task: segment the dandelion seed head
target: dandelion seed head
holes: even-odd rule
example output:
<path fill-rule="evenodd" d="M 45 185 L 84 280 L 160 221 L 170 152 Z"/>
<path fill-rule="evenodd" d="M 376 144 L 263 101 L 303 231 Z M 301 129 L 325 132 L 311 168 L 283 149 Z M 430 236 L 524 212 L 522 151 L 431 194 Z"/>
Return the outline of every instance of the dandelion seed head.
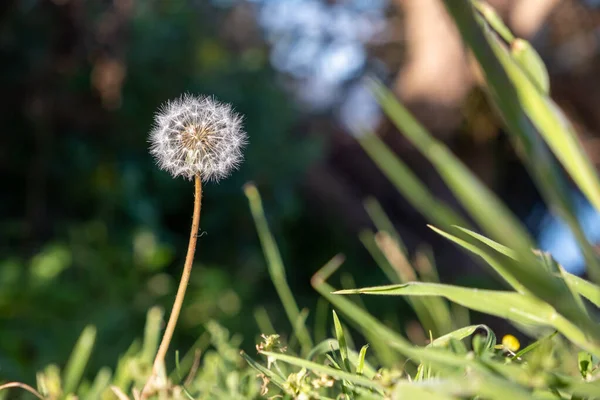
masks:
<path fill-rule="evenodd" d="M 217 181 L 228 176 L 231 172 L 239 166 L 243 158 L 242 150 L 247 142 L 247 136 L 242 126 L 242 117 L 234 111 L 229 104 L 221 103 L 210 97 L 185 94 L 179 98 L 165 103 L 156 114 L 154 124 L 149 136 L 150 152 L 154 157 L 159 167 L 175 177 L 182 176 L 191 180 L 197 173 L 204 181 Z"/>

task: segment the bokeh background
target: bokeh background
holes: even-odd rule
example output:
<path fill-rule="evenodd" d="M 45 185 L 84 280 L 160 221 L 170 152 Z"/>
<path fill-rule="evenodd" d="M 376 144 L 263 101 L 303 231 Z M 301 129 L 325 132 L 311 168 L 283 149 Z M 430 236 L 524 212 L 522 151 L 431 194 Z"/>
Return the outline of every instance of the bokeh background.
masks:
<path fill-rule="evenodd" d="M 253 312 L 264 306 L 279 332 L 291 331 L 270 280 L 242 188 L 245 182 L 253 181 L 261 191 L 267 216 L 281 249 L 291 285 L 300 305 L 314 311 L 317 297 L 309 285 L 310 276 L 336 252 L 347 256 L 342 279 L 363 286 L 388 283 L 359 240 L 361 230 L 373 228 L 362 202 L 371 195 L 379 200 L 412 252 L 418 248 L 433 249 L 442 281 L 495 288 L 499 284 L 471 259 L 427 229 L 425 220 L 405 202 L 375 167 L 353 138 L 364 128 L 375 130 L 438 196 L 457 205 L 432 169 L 385 120 L 363 83 L 366 76 L 382 79 L 429 129 L 440 138 L 501 197 L 567 269 L 583 274 L 582 261 L 569 234 L 549 215 L 504 134 L 481 89 L 479 73 L 438 0 L 5 0 L 0 3 L 0 348 L 0 380 L 33 381 L 36 371 L 51 362 L 64 364 L 84 325 L 95 324 L 99 334 L 89 370 L 114 363 L 135 338 L 142 335 L 146 311 L 155 304 L 171 307 L 187 243 L 193 197 L 192 184 L 157 170 L 147 150 L 147 137 L 155 110 L 165 101 L 184 92 L 211 94 L 242 112 L 250 139 L 244 166 L 221 184 L 206 184 L 199 244 L 192 280 L 172 349 L 187 350 L 204 331 L 204 324 L 213 318 L 244 338 L 244 347 L 252 350 L 258 330 Z M 573 121 L 593 162 L 600 164 L 600 2 L 591 0 L 492 0 L 493 5 L 517 35 L 532 41 L 549 68 L 553 97 Z M 404 301 L 370 303 L 382 319 L 404 330 L 414 318 Z M 591 239 L 600 242 L 600 218 L 582 198 L 579 205 L 581 219 Z"/>

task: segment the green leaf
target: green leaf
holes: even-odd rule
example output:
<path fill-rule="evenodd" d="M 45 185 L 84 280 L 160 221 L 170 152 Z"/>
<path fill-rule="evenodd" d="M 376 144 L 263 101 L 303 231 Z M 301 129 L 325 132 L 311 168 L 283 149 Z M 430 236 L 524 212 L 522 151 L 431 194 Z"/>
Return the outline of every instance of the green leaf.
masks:
<path fill-rule="evenodd" d="M 487 262 L 499 276 L 503 278 L 510 286 L 518 292 L 524 294 L 529 293 L 529 291 L 519 280 L 514 277 L 510 271 L 519 267 L 514 266 L 510 269 L 506 267 L 506 263 L 512 261 L 504 259 L 480 244 L 467 237 L 463 236 L 464 240 L 458 237 L 433 226 L 429 225 L 429 227 L 437 233 L 473 253 L 479 256 Z"/>

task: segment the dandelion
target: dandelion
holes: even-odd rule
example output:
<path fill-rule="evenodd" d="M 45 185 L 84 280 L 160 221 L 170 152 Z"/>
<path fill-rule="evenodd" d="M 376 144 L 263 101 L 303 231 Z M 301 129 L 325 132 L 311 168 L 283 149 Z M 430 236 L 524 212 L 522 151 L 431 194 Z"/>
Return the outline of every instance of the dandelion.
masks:
<path fill-rule="evenodd" d="M 234 112 L 231 106 L 217 101 L 210 97 L 186 95 L 168 102 L 160 108 L 155 117 L 155 123 L 150 135 L 150 152 L 155 158 L 160 168 L 170 173 L 175 177 L 182 176 L 190 180 L 198 175 L 205 181 L 217 181 L 228 176 L 242 161 L 242 149 L 247 141 L 247 136 L 242 127 L 242 119 L 240 115 Z"/>
<path fill-rule="evenodd" d="M 228 176 L 242 161 L 242 150 L 248 139 L 242 127 L 242 117 L 233 111 L 230 105 L 221 103 L 210 97 L 186 95 L 168 102 L 160 108 L 155 117 L 155 121 L 149 137 L 150 151 L 160 168 L 168 172 L 174 177 L 181 176 L 195 181 L 195 200 L 189 244 L 182 275 L 168 322 L 153 364 L 152 374 L 142 392 L 142 400 L 165 381 L 164 360 L 180 313 L 191 272 L 200 220 L 202 189 L 202 181 L 218 181 Z"/>

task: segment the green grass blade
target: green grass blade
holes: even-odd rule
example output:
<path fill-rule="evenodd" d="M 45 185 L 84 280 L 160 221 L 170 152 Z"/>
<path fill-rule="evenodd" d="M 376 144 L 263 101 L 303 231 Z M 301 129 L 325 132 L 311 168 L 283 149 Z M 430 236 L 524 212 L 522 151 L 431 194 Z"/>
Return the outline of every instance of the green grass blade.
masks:
<path fill-rule="evenodd" d="M 383 141 L 373 134 L 368 134 L 359 139 L 360 144 L 370 157 L 404 197 L 408 200 L 410 204 L 428 219 L 439 225 L 445 226 L 454 225 L 469 226 L 468 222 L 445 203 L 437 199 L 406 165 L 391 151 Z"/>
<path fill-rule="evenodd" d="M 273 237 L 270 231 L 265 217 L 259 192 L 255 186 L 251 184 L 247 184 L 243 189 L 249 201 L 250 207 L 265 256 L 268 262 L 268 270 L 274 285 L 284 307 L 285 311 L 305 354 L 309 351 L 313 344 L 309 333 L 301 318 L 300 312 L 286 279 L 285 271 L 282 259 L 279 250 Z"/>
<path fill-rule="evenodd" d="M 395 240 L 403 253 L 407 254 L 406 246 L 404 245 L 398 232 L 380 204 L 375 198 L 369 197 L 364 202 L 365 209 L 379 232 L 386 232 Z"/>
<path fill-rule="evenodd" d="M 365 365 L 366 365 L 365 359 L 366 355 L 366 351 L 368 350 L 369 345 L 367 344 L 362 347 L 359 354 L 356 369 L 356 373 L 360 375 L 364 374 Z"/>
<path fill-rule="evenodd" d="M 580 330 L 581 329 L 558 313 L 549 305 L 532 296 L 513 292 L 474 289 L 448 285 L 418 282 L 412 283 L 338 291 L 333 294 L 360 294 L 406 296 L 442 296 L 467 308 L 513 321 L 519 324 L 539 326 L 546 326 L 553 327 L 574 343 L 596 355 L 600 355 L 600 347 Z"/>
<path fill-rule="evenodd" d="M 162 309 L 158 307 L 152 307 L 147 313 L 143 344 L 142 345 L 141 360 L 151 365 L 157 350 L 160 338 L 162 319 L 164 314 Z"/>
<path fill-rule="evenodd" d="M 550 85 L 548 72 L 540 56 L 530 43 L 522 39 L 515 39 L 510 46 L 511 54 L 513 58 L 528 76 L 530 79 L 544 95 L 549 95 L 550 89 Z"/>
<path fill-rule="evenodd" d="M 73 350 L 65 368 L 63 378 L 63 385 L 64 393 L 67 394 L 75 393 L 82 377 L 86 366 L 92 352 L 96 336 L 96 329 L 94 326 L 88 325 L 83 330 Z"/>
<path fill-rule="evenodd" d="M 316 310 L 315 314 L 313 336 L 316 341 L 324 341 L 327 337 L 327 325 L 329 304 L 324 298 L 320 297 L 317 302 Z"/>
<path fill-rule="evenodd" d="M 466 238 L 462 239 L 458 237 L 433 226 L 429 225 L 429 227 L 437 233 L 460 246 L 484 259 L 494 270 L 501 277 L 514 289 L 518 292 L 524 294 L 529 292 L 526 287 L 521 284 L 518 279 L 516 279 L 505 265 L 508 260 L 503 259 L 498 255 L 475 242 Z"/>
<path fill-rule="evenodd" d="M 569 283 L 579 294 L 587 299 L 595 305 L 595 306 L 600 307 L 600 287 L 582 278 L 564 271 L 563 276 L 564 274 L 565 278 Z"/>
<path fill-rule="evenodd" d="M 485 2 L 480 0 L 474 0 L 473 4 L 477 10 L 477 11 L 481 13 L 490 25 L 500 36 L 507 43 L 512 43 L 515 38 L 514 36 L 507 26 L 506 26 L 501 18 L 491 6 Z"/>
<path fill-rule="evenodd" d="M 345 371 L 351 373 L 350 363 L 348 356 L 348 350 L 345 337 L 344 331 L 335 310 L 332 310 L 333 315 L 334 327 L 339 346 L 340 355 L 342 360 L 342 366 Z"/>
<path fill-rule="evenodd" d="M 394 269 L 390 264 L 377 245 L 375 239 L 375 235 L 371 230 L 367 230 L 360 232 L 359 239 L 365 248 L 369 253 L 379 267 L 386 276 L 391 283 L 401 283 L 400 279 Z"/>
<path fill-rule="evenodd" d="M 600 307 L 600 287 L 584 279 L 569 273 L 561 267 L 556 267 L 551 270 L 560 269 L 561 277 L 567 282 L 568 286 L 580 295 L 586 298 L 598 307 Z M 467 234 L 487 245 L 498 252 L 517 261 L 517 257 L 516 253 L 507 247 L 496 242 L 477 233 L 461 227 L 456 227 Z M 455 242 L 459 243 L 460 239 L 457 238 L 436 228 L 431 227 L 433 230 Z M 553 259 L 552 263 L 556 263 Z"/>

